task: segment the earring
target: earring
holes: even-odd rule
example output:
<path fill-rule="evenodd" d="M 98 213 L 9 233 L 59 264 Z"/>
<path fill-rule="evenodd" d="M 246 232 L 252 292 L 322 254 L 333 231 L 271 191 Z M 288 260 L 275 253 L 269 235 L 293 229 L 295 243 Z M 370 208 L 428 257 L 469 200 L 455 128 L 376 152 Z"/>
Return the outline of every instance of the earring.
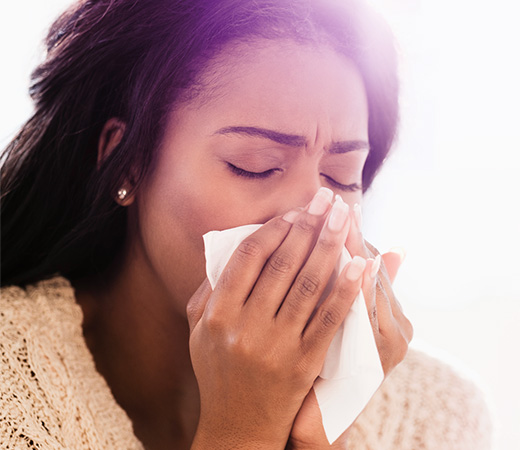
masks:
<path fill-rule="evenodd" d="M 123 188 L 120 188 L 117 193 L 119 200 L 121 200 L 121 201 L 125 199 L 127 195 L 127 190 Z"/>

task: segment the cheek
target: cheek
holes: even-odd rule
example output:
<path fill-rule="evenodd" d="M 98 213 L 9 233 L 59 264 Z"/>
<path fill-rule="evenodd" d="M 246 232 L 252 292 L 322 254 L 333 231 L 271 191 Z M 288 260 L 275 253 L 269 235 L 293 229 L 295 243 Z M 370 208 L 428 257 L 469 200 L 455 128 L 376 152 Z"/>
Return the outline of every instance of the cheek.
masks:
<path fill-rule="evenodd" d="M 159 179 L 140 193 L 137 206 L 138 210 L 138 238 L 142 265 L 150 271 L 154 279 L 166 288 L 172 298 L 180 299 L 180 308 L 184 308 L 185 302 L 195 291 L 205 277 L 205 261 L 202 235 L 209 231 L 224 229 L 246 224 L 258 222 L 258 207 L 251 202 L 247 204 L 236 198 L 238 194 L 227 185 L 222 185 L 217 178 L 191 177 L 185 176 L 170 176 L 163 182 Z"/>
<path fill-rule="evenodd" d="M 268 205 L 262 195 L 267 198 L 265 189 L 260 192 L 253 191 L 249 184 L 228 172 L 217 164 L 206 160 L 198 160 L 194 163 L 185 165 L 185 170 L 178 170 L 172 180 L 164 190 L 169 199 L 170 209 L 169 215 L 175 216 L 178 226 L 186 229 L 186 234 L 201 243 L 203 234 L 209 231 L 225 229 L 253 223 L 264 222 L 269 213 L 266 209 Z"/>
<path fill-rule="evenodd" d="M 189 266 L 193 269 L 204 264 L 202 235 L 211 230 L 229 228 L 255 222 L 256 208 L 242 199 L 236 191 L 230 188 L 228 180 L 205 172 L 200 165 L 198 171 L 190 170 L 190 165 L 185 165 L 183 170 L 171 170 L 157 173 L 152 184 L 144 189 L 139 201 L 139 212 L 140 234 L 149 257 L 156 267 L 178 265 Z"/>
<path fill-rule="evenodd" d="M 210 176 L 201 178 L 205 181 L 180 184 L 171 195 L 171 206 L 169 214 L 174 216 L 178 226 L 185 229 L 187 234 L 202 242 L 202 235 L 209 231 L 230 228 L 254 222 L 255 212 L 255 207 L 247 196 L 243 196 L 243 192 L 237 191 L 230 185 L 229 181 Z"/>
<path fill-rule="evenodd" d="M 201 283 L 205 276 L 205 262 L 202 235 L 206 232 L 219 226 L 218 210 L 207 197 L 201 202 L 202 193 L 198 190 L 185 188 L 182 184 L 171 183 L 166 186 L 154 185 L 140 193 L 137 206 L 138 211 L 137 232 L 134 241 L 138 250 L 135 254 L 137 266 L 144 268 L 146 272 L 151 274 L 152 280 L 165 288 L 171 298 L 180 302 L 179 307 L 183 310 L 185 303 Z"/>

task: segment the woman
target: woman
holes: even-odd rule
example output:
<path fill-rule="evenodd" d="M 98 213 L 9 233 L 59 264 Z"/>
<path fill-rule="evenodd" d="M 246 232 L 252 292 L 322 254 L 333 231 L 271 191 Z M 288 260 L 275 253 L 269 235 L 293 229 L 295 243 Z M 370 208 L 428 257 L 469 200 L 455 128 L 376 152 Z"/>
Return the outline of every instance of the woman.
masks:
<path fill-rule="evenodd" d="M 391 147 L 397 124 L 396 56 L 388 28 L 360 2 L 285 0 L 102 0 L 78 2 L 55 22 L 47 38 L 48 57 L 33 75 L 34 114 L 7 149 L 2 178 L 2 285 L 1 322 L 1 439 L 12 448 L 191 448 L 195 449 L 450 448 L 487 448 L 487 420 L 476 392 L 445 366 L 407 349 L 413 332 L 389 286 L 400 262 L 390 255 L 381 256 L 362 238 L 360 202 Z M 312 386 L 333 336 L 360 290 L 364 293 L 386 381 L 354 425 L 332 444 L 327 441 Z M 205 278 L 202 234 L 252 223 L 265 224 L 238 247 L 213 291 Z M 317 308 L 318 301 L 344 245 L 354 257 L 339 276 L 329 297 Z M 455 399 L 456 409 L 445 399 Z"/>

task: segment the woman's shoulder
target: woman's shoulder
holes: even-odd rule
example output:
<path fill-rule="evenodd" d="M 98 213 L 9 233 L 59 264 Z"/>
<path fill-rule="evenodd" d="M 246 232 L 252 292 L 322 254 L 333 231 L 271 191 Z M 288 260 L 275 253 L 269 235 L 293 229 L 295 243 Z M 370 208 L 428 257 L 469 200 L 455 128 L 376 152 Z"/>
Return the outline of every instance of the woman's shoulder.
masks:
<path fill-rule="evenodd" d="M 477 450 L 489 450 L 492 446 L 492 421 L 483 393 L 474 382 L 466 378 L 451 366 L 419 350 L 410 349 L 406 357 L 385 380 L 352 428 L 351 436 L 355 449 L 362 448 L 393 449 L 406 450 L 410 449 Z"/>
<path fill-rule="evenodd" d="M 0 440 L 11 448 L 27 447 L 59 448 L 143 448 L 133 433 L 131 423 L 125 412 L 117 405 L 106 382 L 96 370 L 94 361 L 87 347 L 82 330 L 82 312 L 75 300 L 74 291 L 69 281 L 62 277 L 55 277 L 24 288 L 13 286 L 2 288 L 0 298 Z"/>
<path fill-rule="evenodd" d="M 0 303 L 0 316 L 2 320 L 0 324 L 1 329 L 16 327 L 26 331 L 37 330 L 45 334 L 45 330 L 50 330 L 54 333 L 61 328 L 66 328 L 72 325 L 76 326 L 81 325 L 82 317 L 81 308 L 76 304 L 73 289 L 69 281 L 60 275 L 50 279 L 44 280 L 24 288 L 17 286 L 9 286 L 1 288 Z"/>

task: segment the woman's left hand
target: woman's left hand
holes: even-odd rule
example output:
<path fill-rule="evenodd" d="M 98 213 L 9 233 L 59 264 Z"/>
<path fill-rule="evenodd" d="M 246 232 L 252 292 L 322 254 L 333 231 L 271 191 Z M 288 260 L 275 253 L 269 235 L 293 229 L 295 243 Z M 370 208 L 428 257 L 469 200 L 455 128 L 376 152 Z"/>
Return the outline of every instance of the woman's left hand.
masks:
<path fill-rule="evenodd" d="M 358 207 L 351 211 L 352 217 L 351 226 L 346 243 L 347 248 L 352 256 L 356 255 L 368 258 L 363 280 L 362 288 L 385 377 L 404 359 L 413 335 L 413 328 L 410 322 L 403 313 L 402 309 L 393 292 L 391 285 L 402 261 L 398 254 L 391 252 L 382 255 L 370 244 L 363 239 L 361 228 L 361 214 Z M 294 422 L 287 448 L 295 450 L 320 450 L 330 449 L 338 450 L 347 448 L 348 430 L 344 433 L 331 445 L 328 441 L 323 427 L 321 414 L 314 391 L 310 390 Z"/>
<path fill-rule="evenodd" d="M 323 426 L 321 413 L 314 390 L 312 388 L 307 395 L 295 419 L 286 450 L 343 450 L 347 448 L 348 430 L 343 433 L 333 444 L 329 444 Z"/>

